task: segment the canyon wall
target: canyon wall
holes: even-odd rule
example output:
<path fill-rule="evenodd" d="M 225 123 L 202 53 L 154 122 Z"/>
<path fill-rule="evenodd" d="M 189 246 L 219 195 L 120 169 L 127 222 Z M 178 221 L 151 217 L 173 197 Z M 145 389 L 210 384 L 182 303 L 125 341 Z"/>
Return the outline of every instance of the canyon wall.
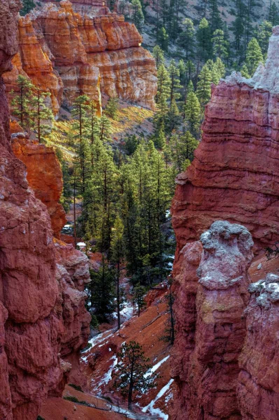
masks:
<path fill-rule="evenodd" d="M 0 82 L 0 304 L 0 386 L 1 390 L 0 403 L 0 418 L 4 420 L 36 420 L 41 403 L 49 395 L 60 395 L 71 366 L 65 360 L 86 344 L 89 328 L 89 317 L 84 308 L 84 284 L 89 281 L 88 261 L 80 252 L 68 247 L 65 253 L 63 244 L 58 245 L 54 244 L 50 217 L 46 206 L 37 198 L 27 182 L 25 165 L 14 156 L 11 148 L 9 126 L 9 111 L 2 76 Z M 1 2 L 0 15 L 0 76 L 11 68 L 11 60 L 17 51 L 16 35 L 17 31 L 17 14 L 21 3 L 16 0 Z"/>
<path fill-rule="evenodd" d="M 248 80 L 235 73 L 212 88 L 212 98 L 206 108 L 202 139 L 195 153 L 195 158 L 188 170 L 177 177 L 177 186 L 172 205 L 173 223 L 177 239 L 177 257 L 186 242 L 198 239 L 201 233 L 207 229 L 213 221 L 220 219 L 242 224 L 248 228 L 252 235 L 257 249 L 265 248 L 279 239 L 279 199 L 279 169 L 278 165 L 279 151 L 279 79 L 278 75 L 279 45 L 279 27 L 275 27 L 270 42 L 266 65 L 260 67 L 253 78 Z"/>
<path fill-rule="evenodd" d="M 53 109 L 57 113 L 62 102 L 66 106 L 70 106 L 76 96 L 85 94 L 95 101 L 100 113 L 102 100 L 101 94 L 107 97 L 115 97 L 149 107 L 154 108 L 154 98 L 156 94 L 157 84 L 155 61 L 150 53 L 141 47 L 142 38 L 133 24 L 125 22 L 123 15 L 107 14 L 92 18 L 85 14 L 74 13 L 71 2 L 64 0 L 58 4 L 47 3 L 41 9 L 34 11 L 28 15 L 19 19 L 18 29 L 19 43 L 19 53 L 13 60 L 14 67 L 13 71 L 5 75 L 5 81 L 8 91 L 16 90 L 16 81 L 18 74 L 28 75 L 34 84 L 51 93 Z"/>
<path fill-rule="evenodd" d="M 253 244 L 252 238 L 247 229 L 239 225 L 216 221 L 201 237 L 201 243 L 198 242 L 186 245 L 181 253 L 184 260 L 180 276 L 175 279 L 179 285 L 175 307 L 178 334 L 176 338 L 172 373 L 176 380 L 179 390 L 177 400 L 174 400 L 174 408 L 173 419 L 180 419 L 184 417 L 193 420 L 204 419 L 233 420 L 242 419 L 237 402 L 237 382 L 240 369 L 238 359 L 243 346 L 246 333 L 245 319 L 243 315 L 249 299 L 248 287 L 250 282 L 247 272 L 253 256 L 252 250 Z M 200 263 L 197 272 L 199 281 L 195 271 L 200 259 Z M 204 248 L 201 254 L 201 244 Z"/>

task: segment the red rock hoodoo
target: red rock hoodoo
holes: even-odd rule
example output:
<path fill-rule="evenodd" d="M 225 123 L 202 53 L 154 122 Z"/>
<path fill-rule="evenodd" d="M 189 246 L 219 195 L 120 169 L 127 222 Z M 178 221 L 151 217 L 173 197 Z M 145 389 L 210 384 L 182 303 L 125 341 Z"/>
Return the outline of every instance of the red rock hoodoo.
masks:
<path fill-rule="evenodd" d="M 265 247 L 279 239 L 279 199 L 279 169 L 278 165 L 279 151 L 279 111 L 278 71 L 279 27 L 275 27 L 271 38 L 266 65 L 260 67 L 253 78 L 248 80 L 235 73 L 212 88 L 212 98 L 206 109 L 202 140 L 195 153 L 195 158 L 191 166 L 177 178 L 177 188 L 172 205 L 173 223 L 178 243 L 177 256 L 186 242 L 198 239 L 200 234 L 207 229 L 213 221 L 223 219 L 246 226 L 252 234 L 256 247 Z"/>
<path fill-rule="evenodd" d="M 63 0 L 59 4 L 47 3 L 39 10 L 19 19 L 19 53 L 13 60 L 14 70 L 4 76 L 8 91 L 15 88 L 17 75 L 20 73 L 28 75 L 35 85 L 51 92 L 52 96 L 53 107 L 56 113 L 63 100 L 66 105 L 71 104 L 74 98 L 81 94 L 87 94 L 101 109 L 101 94 L 137 103 L 141 105 L 153 108 L 157 85 L 155 61 L 150 53 L 141 47 L 142 38 L 133 24 L 125 22 L 122 15 L 110 14 L 93 17 L 73 12 L 72 4 L 68 0 Z"/>
<path fill-rule="evenodd" d="M 80 260 L 85 258 L 81 253 L 72 249 L 68 251 L 66 256 L 63 250 L 54 245 L 50 217 L 46 207 L 40 200 L 36 199 L 34 192 L 28 185 L 25 165 L 14 156 L 11 149 L 9 127 L 9 112 L 2 77 L 0 83 L 0 305 L 0 387 L 1 391 L 0 402 L 0 418 L 4 420 L 36 420 L 40 405 L 47 396 L 60 394 L 70 366 L 61 359 L 62 353 L 69 360 L 70 354 L 84 345 L 87 338 L 89 321 L 83 305 L 84 301 L 83 284 L 89 280 L 88 262 Z M 16 0 L 1 2 L 0 15 L 0 75 L 10 69 L 11 60 L 17 51 L 16 35 L 17 15 L 21 3 Z M 66 313 L 67 319 L 63 321 Z"/>
<path fill-rule="evenodd" d="M 253 244 L 251 235 L 246 228 L 226 222 L 217 221 L 200 237 L 203 248 L 200 265 L 197 272 L 199 277 L 198 283 L 194 270 L 200 259 L 200 243 L 189 244 L 183 249 L 185 269 L 177 279 L 180 283 L 176 313 L 178 335 L 175 346 L 175 352 L 174 365 L 173 374 L 176 378 L 179 390 L 178 399 L 174 401 L 174 419 L 188 418 L 192 420 L 205 419 L 242 419 L 237 402 L 237 382 L 240 369 L 238 359 L 243 346 L 246 333 L 245 321 L 243 315 L 249 298 L 248 287 L 250 282 L 247 272 L 253 256 L 252 250 Z"/>
<path fill-rule="evenodd" d="M 13 137 L 12 146 L 15 156 L 25 164 L 27 169 L 27 180 L 29 185 L 35 193 L 36 198 L 40 199 L 47 207 L 51 218 L 51 224 L 54 236 L 59 237 L 61 229 L 66 223 L 66 219 L 65 212 L 62 206 L 59 202 L 63 188 L 62 173 L 60 165 L 52 147 L 47 147 L 43 144 L 39 144 L 37 141 L 33 141 L 20 135 Z"/>

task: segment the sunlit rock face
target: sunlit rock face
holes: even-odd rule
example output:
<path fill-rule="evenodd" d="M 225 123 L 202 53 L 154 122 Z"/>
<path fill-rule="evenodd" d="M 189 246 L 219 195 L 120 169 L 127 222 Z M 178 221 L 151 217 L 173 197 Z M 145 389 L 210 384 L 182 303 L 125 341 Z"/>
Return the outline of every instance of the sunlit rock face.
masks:
<path fill-rule="evenodd" d="M 248 80 L 235 73 L 212 88 L 212 98 L 206 109 L 202 140 L 195 153 L 195 159 L 187 171 L 178 176 L 176 192 L 172 204 L 173 224 L 177 239 L 177 258 L 180 251 L 187 241 L 197 240 L 202 232 L 207 229 L 213 221 L 221 219 L 246 226 L 252 234 L 255 244 L 255 249 L 262 249 L 279 239 L 279 199 L 279 169 L 278 165 L 279 149 L 279 78 L 278 74 L 279 56 L 279 27 L 275 27 L 270 42 L 268 56 L 265 66 L 260 66 L 253 78 Z"/>
<path fill-rule="evenodd" d="M 50 91 L 52 95 L 53 110 L 57 113 L 62 102 L 67 106 L 71 105 L 76 96 L 86 94 L 94 101 L 100 112 L 102 100 L 101 95 L 116 97 L 148 107 L 155 108 L 154 98 L 156 94 L 157 84 L 155 61 L 150 53 L 141 47 L 142 38 L 133 24 L 124 21 L 124 16 L 115 14 L 101 14 L 96 17 L 90 15 L 77 13 L 73 9 L 73 4 L 66 0 L 59 3 L 47 3 L 40 9 L 20 18 L 18 26 L 19 44 L 19 54 L 13 59 L 14 69 L 4 77 L 8 91 L 16 90 L 16 81 L 18 74 L 28 75 L 35 85 L 39 86 L 44 90 Z"/>
<path fill-rule="evenodd" d="M 180 283 L 175 304 L 175 311 L 177 323 L 177 333 L 174 351 L 173 369 L 172 373 L 175 378 L 179 391 L 173 405 L 172 418 L 177 420 L 184 417 L 192 420 L 207 419 L 242 419 L 237 400 L 237 392 L 238 376 L 240 369 L 238 359 L 243 346 L 246 334 L 244 311 L 248 303 L 249 297 L 248 289 L 250 282 L 247 271 L 251 262 L 253 255 L 252 251 L 253 243 L 251 235 L 245 227 L 227 222 L 217 221 L 202 235 L 199 242 L 188 244 L 184 247 L 180 255 L 182 269 L 176 279 Z"/>
<path fill-rule="evenodd" d="M 0 390 L 0 418 L 4 420 L 36 420 L 42 402 L 50 395 L 60 395 L 71 366 L 61 359 L 61 350 L 68 348 L 64 358 L 67 359 L 86 344 L 89 327 L 89 317 L 84 308 L 84 286 L 89 279 L 88 262 L 83 254 L 67 247 L 67 252 L 63 251 L 64 245 L 60 244 L 58 249 L 54 243 L 50 216 L 46 206 L 37 198 L 28 184 L 26 166 L 13 155 L 10 142 L 10 117 L 2 77 L 0 83 Z M 20 2 L 13 0 L 1 2 L 0 15 L 0 75 L 10 69 L 12 57 L 17 53 L 16 35 L 17 19 Z M 68 321 L 64 321 L 65 313 L 69 314 Z"/>
<path fill-rule="evenodd" d="M 241 369 L 238 380 L 238 400 L 243 420 L 262 420 L 277 419 L 279 411 L 279 374 L 278 370 L 279 362 L 279 342 L 278 338 L 279 324 L 279 276 L 275 274 L 270 273 L 263 279 L 251 285 L 249 289 L 251 296 L 250 302 L 246 311 L 246 318 L 247 332 L 244 346 L 239 361 Z"/>

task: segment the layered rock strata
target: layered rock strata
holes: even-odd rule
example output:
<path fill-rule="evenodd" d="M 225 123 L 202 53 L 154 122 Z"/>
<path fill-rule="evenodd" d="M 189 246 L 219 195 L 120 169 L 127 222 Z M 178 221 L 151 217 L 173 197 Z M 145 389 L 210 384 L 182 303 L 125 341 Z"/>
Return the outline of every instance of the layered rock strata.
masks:
<path fill-rule="evenodd" d="M 80 269 L 76 269 L 72 283 L 68 281 L 67 292 L 57 270 L 62 268 L 56 266 L 56 249 L 54 245 L 50 217 L 46 207 L 40 200 L 36 199 L 34 192 L 28 185 L 25 165 L 14 156 L 11 149 L 9 127 L 9 112 L 2 79 L 0 77 L 0 363 L 0 387 L 1 391 L 0 402 L 0 418 L 4 420 L 36 420 L 41 403 L 49 395 L 60 395 L 70 366 L 61 359 L 60 354 L 61 348 L 77 349 L 77 337 L 78 329 L 81 337 L 79 341 L 80 346 L 84 344 L 88 324 L 84 315 L 79 323 L 75 320 L 72 341 L 65 330 L 64 313 L 58 308 L 69 308 L 68 313 L 73 315 L 67 321 L 67 328 L 77 315 L 76 304 L 79 308 L 84 301 L 81 282 L 88 281 L 88 271 L 82 262 Z M 1 2 L 0 15 L 0 75 L 10 69 L 12 58 L 17 51 L 16 37 L 17 15 L 21 5 L 17 0 Z M 64 261 L 68 276 L 71 277 L 73 258 L 69 256 L 70 262 Z M 69 303 L 64 305 L 71 298 L 66 298 L 66 293 L 72 296 L 72 311 Z M 76 259 L 84 258 L 79 252 L 73 250 Z M 75 297 L 77 291 L 82 294 L 79 298 Z M 87 271 L 87 281 L 84 271 Z M 78 261 L 76 267 L 80 266 Z"/>
<path fill-rule="evenodd" d="M 59 202 L 63 188 L 62 173 L 60 165 L 53 148 L 40 144 L 36 141 L 32 141 L 19 133 L 13 135 L 12 147 L 15 156 L 25 164 L 27 171 L 27 180 L 29 185 L 35 193 L 36 198 L 40 199 L 47 207 L 50 215 L 52 229 L 55 237 L 59 237 L 61 229 L 66 223 L 66 219 L 65 212 L 62 206 Z"/>
<path fill-rule="evenodd" d="M 238 358 L 242 349 L 246 333 L 245 321 L 243 314 L 249 298 L 248 287 L 250 283 L 247 272 L 253 256 L 252 250 L 253 244 L 252 238 L 247 229 L 239 225 L 219 221 L 212 224 L 211 228 L 200 237 L 203 248 L 200 265 L 197 272 L 199 277 L 198 285 L 192 269 L 188 269 L 198 264 L 200 248 L 199 243 L 189 244 L 184 248 L 184 264 L 186 269 L 179 279 L 181 286 L 176 304 L 176 311 L 178 330 L 178 337 L 175 345 L 177 353 L 181 355 L 178 360 L 179 365 L 173 372 L 179 388 L 178 401 L 174 401 L 174 419 L 188 418 L 192 420 L 199 419 L 237 420 L 242 418 L 237 402 L 237 382 L 239 371 Z M 183 356 L 182 347 L 186 349 Z"/>
<path fill-rule="evenodd" d="M 253 78 L 248 80 L 235 73 L 212 88 L 212 98 L 206 109 L 202 140 L 195 153 L 195 159 L 187 171 L 178 176 L 175 196 L 172 204 L 173 224 L 177 239 L 177 256 L 187 241 L 197 240 L 200 234 L 210 226 L 213 221 L 221 219 L 242 224 L 248 228 L 252 235 L 257 248 L 264 248 L 279 239 L 278 199 L 279 195 L 279 170 L 278 166 L 279 150 L 279 120 L 278 116 L 279 88 L 278 67 L 279 27 L 275 27 L 270 42 L 266 65 L 260 67 Z"/>
<path fill-rule="evenodd" d="M 269 420 L 278 418 L 279 408 L 279 342 L 278 338 L 279 324 L 279 276 L 271 273 L 262 280 L 250 285 L 251 298 L 246 313 L 247 332 L 244 346 L 239 361 L 240 369 L 241 369 L 238 380 L 238 400 L 243 420 Z"/>
<path fill-rule="evenodd" d="M 70 1 L 63 0 L 58 4 L 48 3 L 40 10 L 20 19 L 18 32 L 20 50 L 18 55 L 13 59 L 14 70 L 4 78 L 9 91 L 16 88 L 16 79 L 18 74 L 27 74 L 32 80 L 35 85 L 51 92 L 52 96 L 53 107 L 56 113 L 63 100 L 68 107 L 79 94 L 86 94 L 95 102 L 100 112 L 101 105 L 101 94 L 137 103 L 144 106 L 154 108 L 154 100 L 157 85 L 155 61 L 150 53 L 141 47 L 142 38 L 133 24 L 125 22 L 122 15 L 110 14 L 93 18 L 83 15 L 74 12 Z"/>

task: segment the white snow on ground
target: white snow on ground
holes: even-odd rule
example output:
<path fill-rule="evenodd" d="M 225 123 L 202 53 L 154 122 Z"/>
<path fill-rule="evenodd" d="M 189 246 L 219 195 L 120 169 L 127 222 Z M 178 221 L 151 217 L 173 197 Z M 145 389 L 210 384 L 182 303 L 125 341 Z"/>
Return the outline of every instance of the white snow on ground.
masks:
<path fill-rule="evenodd" d="M 116 355 L 113 355 L 112 359 L 112 363 L 110 367 L 106 373 L 99 382 L 97 388 L 105 384 L 108 384 L 112 378 L 112 374 L 113 370 L 117 364 L 118 360 Z"/>
<path fill-rule="evenodd" d="M 160 361 L 145 373 L 145 378 L 146 378 L 152 375 L 152 373 L 154 373 L 163 363 L 167 361 L 170 356 L 169 355 Z"/>
<path fill-rule="evenodd" d="M 113 335 L 113 332 L 107 331 L 102 332 L 104 333 L 98 334 L 91 339 L 89 340 L 88 344 L 91 344 L 91 347 L 86 352 L 85 356 L 81 357 L 81 361 L 82 360 L 86 362 L 87 360 L 87 358 L 90 354 L 90 349 L 95 346 L 98 345 L 98 347 L 101 347 L 107 343 L 108 341 L 107 339 Z"/>
<path fill-rule="evenodd" d="M 154 408 L 154 406 L 157 400 L 161 398 L 169 389 L 174 380 L 172 378 L 159 392 L 154 400 L 153 400 L 145 407 L 141 410 L 145 413 L 148 411 L 153 415 L 159 415 L 161 420 L 168 420 L 168 415 L 164 413 L 158 408 Z"/>
<path fill-rule="evenodd" d="M 125 301 L 124 305 L 123 303 L 123 308 L 120 312 L 121 319 L 122 323 L 126 322 L 128 320 L 133 317 L 134 308 L 131 302 L 129 301 Z M 117 312 L 114 312 L 112 315 L 113 318 L 116 319 L 117 319 Z"/>

